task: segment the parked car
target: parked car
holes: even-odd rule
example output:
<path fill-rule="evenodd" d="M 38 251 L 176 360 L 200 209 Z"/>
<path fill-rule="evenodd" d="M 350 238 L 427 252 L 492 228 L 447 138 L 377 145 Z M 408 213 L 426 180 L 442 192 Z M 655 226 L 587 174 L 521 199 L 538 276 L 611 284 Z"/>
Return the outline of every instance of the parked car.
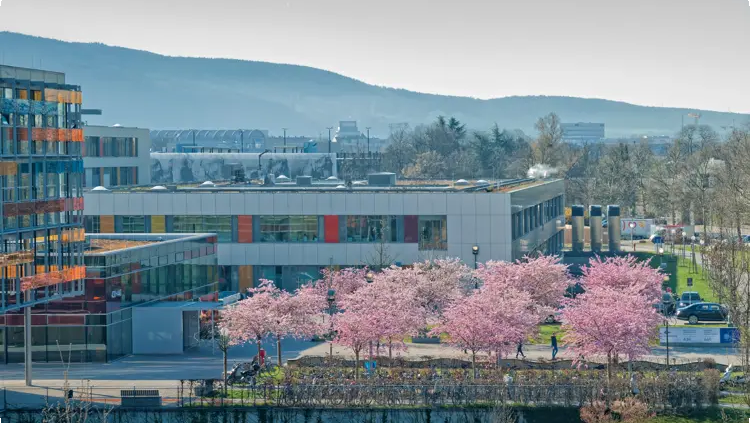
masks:
<path fill-rule="evenodd" d="M 708 303 L 698 302 L 687 307 L 678 309 L 676 313 L 676 318 L 680 320 L 686 320 L 691 324 L 695 324 L 701 321 L 726 321 L 728 313 L 727 309 L 723 306 L 717 303 Z"/>
<path fill-rule="evenodd" d="M 679 303 L 677 308 L 684 308 L 696 303 L 703 302 L 698 292 L 690 291 L 688 292 L 683 292 L 680 298 Z"/>
<path fill-rule="evenodd" d="M 675 313 L 677 308 L 677 304 L 674 298 L 671 293 L 666 292 L 662 292 L 662 301 L 656 304 L 655 306 L 660 314 L 671 315 Z"/>

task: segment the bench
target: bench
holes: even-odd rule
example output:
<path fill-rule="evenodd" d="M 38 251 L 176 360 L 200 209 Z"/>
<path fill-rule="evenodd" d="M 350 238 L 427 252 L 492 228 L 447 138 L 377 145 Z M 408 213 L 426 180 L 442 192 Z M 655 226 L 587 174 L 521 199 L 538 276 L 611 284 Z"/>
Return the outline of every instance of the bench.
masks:
<path fill-rule="evenodd" d="M 163 404 L 158 390 L 144 389 L 139 390 L 135 389 L 133 390 L 121 390 L 121 406 L 124 407 L 138 408 L 159 407 Z"/>

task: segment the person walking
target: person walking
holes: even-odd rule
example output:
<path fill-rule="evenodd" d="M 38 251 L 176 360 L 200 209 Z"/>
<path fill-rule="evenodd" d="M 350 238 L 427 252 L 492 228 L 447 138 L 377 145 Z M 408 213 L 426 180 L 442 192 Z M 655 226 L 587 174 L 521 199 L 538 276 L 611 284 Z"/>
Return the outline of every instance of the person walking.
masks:
<path fill-rule="evenodd" d="M 516 358 L 517 360 L 520 353 L 521 357 L 525 359 L 525 356 L 523 352 L 523 342 L 521 339 L 518 344 L 516 356 Z"/>
<path fill-rule="evenodd" d="M 551 337 L 552 358 L 554 361 L 558 352 L 558 346 L 557 342 L 556 333 L 553 333 Z"/>

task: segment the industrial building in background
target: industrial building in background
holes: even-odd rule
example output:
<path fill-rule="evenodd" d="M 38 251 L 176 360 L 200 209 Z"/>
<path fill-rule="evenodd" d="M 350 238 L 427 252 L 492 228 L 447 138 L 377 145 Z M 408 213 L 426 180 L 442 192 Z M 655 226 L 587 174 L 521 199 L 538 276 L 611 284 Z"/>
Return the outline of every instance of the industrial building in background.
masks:
<path fill-rule="evenodd" d="M 586 123 L 580 122 L 578 123 L 561 123 L 562 136 L 562 140 L 567 142 L 574 143 L 599 142 L 605 138 L 605 123 Z"/>
<path fill-rule="evenodd" d="M 0 189 L 2 196 L 0 203 L 0 233 L 2 240 L 0 247 L 0 362 L 5 361 L 8 345 L 29 345 L 32 338 L 31 315 L 46 312 L 51 301 L 59 301 L 84 292 L 84 235 L 82 222 L 84 169 L 82 155 L 84 140 L 81 118 L 82 95 L 80 86 L 67 84 L 63 73 L 5 66 L 0 66 Z M 31 385 L 31 349 L 25 347 L 26 383 Z M 23 326 L 11 329 L 6 324 L 11 315 Z M 55 322 L 55 326 L 64 326 L 65 322 Z"/>
<path fill-rule="evenodd" d="M 151 163 L 150 156 L 151 141 L 149 129 L 133 128 L 116 126 L 85 126 L 84 130 L 85 140 L 83 158 L 85 173 L 84 186 L 92 188 L 98 186 L 110 187 L 149 184 Z"/>

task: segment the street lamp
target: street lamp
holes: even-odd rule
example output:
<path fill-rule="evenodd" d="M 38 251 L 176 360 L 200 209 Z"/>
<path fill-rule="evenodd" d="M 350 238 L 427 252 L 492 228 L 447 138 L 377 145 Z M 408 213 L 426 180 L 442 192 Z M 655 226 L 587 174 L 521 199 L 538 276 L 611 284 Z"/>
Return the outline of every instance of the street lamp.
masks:
<path fill-rule="evenodd" d="M 695 243 L 697 239 L 695 235 L 694 235 L 692 236 L 691 237 L 691 251 L 692 271 L 693 273 L 697 273 L 697 266 L 695 252 Z"/>
<path fill-rule="evenodd" d="M 374 274 L 372 272 L 368 272 L 365 276 L 366 282 L 368 283 L 372 283 L 374 278 Z"/>
<path fill-rule="evenodd" d="M 671 229 L 671 253 L 674 254 L 674 246 L 676 234 L 676 229 Z"/>
<path fill-rule="evenodd" d="M 478 267 L 477 261 L 478 257 L 479 251 L 479 246 L 475 245 L 473 246 L 472 247 L 472 253 L 474 256 L 474 265 L 475 271 Z"/>
<path fill-rule="evenodd" d="M 664 248 L 663 247 L 659 247 L 658 252 L 660 256 L 660 268 L 663 263 Z"/>
<path fill-rule="evenodd" d="M 330 324 L 330 329 L 329 333 L 330 339 L 330 357 L 332 361 L 333 355 L 333 349 L 334 327 L 332 317 L 334 313 L 335 297 L 336 293 L 334 289 L 329 289 L 327 295 L 327 301 L 329 306 Z"/>
<path fill-rule="evenodd" d="M 663 299 L 662 301 L 662 311 L 665 318 L 665 324 L 666 322 L 665 329 L 666 346 L 667 366 L 667 370 L 669 370 L 669 362 L 670 364 L 669 357 L 669 323 L 668 312 L 667 307 L 664 306 Z M 664 276 L 663 280 L 666 284 L 669 280 L 669 276 Z"/>
<path fill-rule="evenodd" d="M 631 230 L 631 241 L 633 248 L 634 253 L 636 251 L 636 247 L 634 241 L 634 233 L 636 225 L 636 222 L 632 221 L 629 224 L 629 226 Z"/>

